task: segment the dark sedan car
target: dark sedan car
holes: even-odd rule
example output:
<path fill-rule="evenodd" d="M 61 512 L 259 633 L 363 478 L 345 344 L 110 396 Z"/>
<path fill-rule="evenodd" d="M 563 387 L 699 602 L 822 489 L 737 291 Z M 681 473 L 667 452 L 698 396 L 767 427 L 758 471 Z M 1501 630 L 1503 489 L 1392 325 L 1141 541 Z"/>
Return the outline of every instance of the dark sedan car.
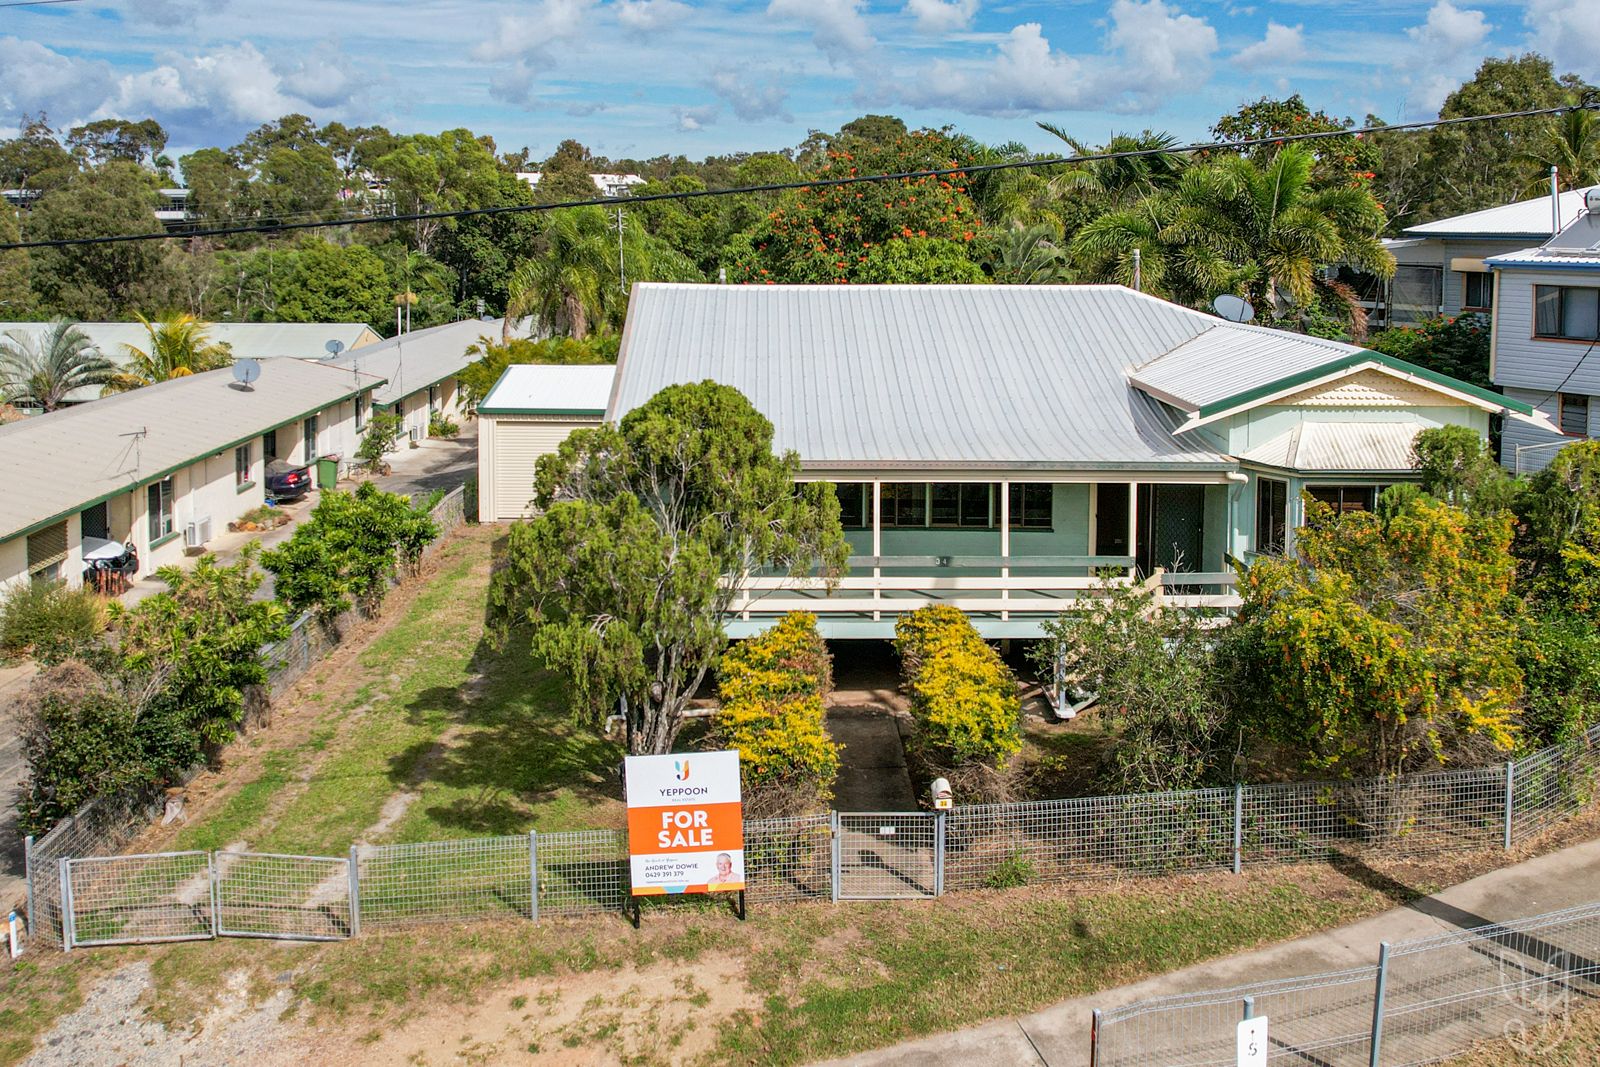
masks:
<path fill-rule="evenodd" d="M 314 485 L 309 467 L 301 465 L 295 465 L 282 460 L 273 460 L 266 465 L 265 487 L 267 494 L 272 498 L 279 501 L 292 501 L 303 497 Z"/>

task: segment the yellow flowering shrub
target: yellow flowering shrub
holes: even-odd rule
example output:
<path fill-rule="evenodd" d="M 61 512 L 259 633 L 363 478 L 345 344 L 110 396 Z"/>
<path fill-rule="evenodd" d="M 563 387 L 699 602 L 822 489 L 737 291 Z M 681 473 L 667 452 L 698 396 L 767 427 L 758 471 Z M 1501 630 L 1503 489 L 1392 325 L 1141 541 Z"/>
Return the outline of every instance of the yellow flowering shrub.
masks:
<path fill-rule="evenodd" d="M 958 609 L 936 604 L 902 616 L 896 623 L 896 651 L 901 655 L 919 742 L 937 761 L 953 768 L 976 763 L 999 770 L 1022 748 L 1020 699 L 1012 672 Z"/>
<path fill-rule="evenodd" d="M 824 699 L 832 683 L 831 657 L 817 629 L 815 615 L 797 612 L 787 615 L 773 627 L 730 648 L 722 658 L 717 679 L 720 707 L 714 717 L 710 742 L 717 747 L 737 749 L 741 756 L 741 772 L 747 812 L 753 815 L 777 815 L 814 810 L 831 799 L 831 788 L 838 769 L 840 748 L 826 732 Z"/>

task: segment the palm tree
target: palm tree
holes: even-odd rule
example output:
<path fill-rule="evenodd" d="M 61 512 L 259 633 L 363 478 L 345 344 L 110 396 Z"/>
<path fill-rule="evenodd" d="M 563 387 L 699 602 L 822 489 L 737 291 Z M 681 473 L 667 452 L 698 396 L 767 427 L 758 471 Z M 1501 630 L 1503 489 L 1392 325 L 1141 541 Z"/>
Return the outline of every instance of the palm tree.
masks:
<path fill-rule="evenodd" d="M 57 410 L 75 390 L 104 385 L 116 371 L 115 365 L 103 357 L 80 327 L 64 320 L 58 320 L 38 334 L 14 329 L 0 338 L 0 395 L 15 406 L 42 408 L 46 412 Z"/>
<path fill-rule="evenodd" d="M 1179 141 L 1170 135 L 1146 130 L 1137 135 L 1114 134 L 1103 148 L 1095 149 L 1082 143 L 1058 126 L 1042 121 L 1036 125 L 1067 143 L 1075 155 L 1134 153 L 1121 158 L 1101 159 L 1070 166 L 1051 180 L 1052 192 L 1059 197 L 1071 193 L 1088 194 L 1109 206 L 1119 206 L 1175 186 L 1189 167 L 1189 157 L 1178 149 Z"/>
<path fill-rule="evenodd" d="M 700 276 L 686 257 L 649 237 L 634 215 L 624 215 L 620 233 L 612 215 L 598 205 L 551 212 L 541 232 L 541 252 L 518 267 L 510 278 L 501 342 L 509 342 L 511 321 L 531 315 L 544 329 L 582 339 L 594 329 L 619 325 L 627 302 L 626 282 L 641 280 L 689 280 Z"/>
<path fill-rule="evenodd" d="M 124 344 L 125 365 L 105 383 L 104 392 L 111 393 L 126 391 L 168 380 L 232 365 L 233 359 L 228 343 L 211 341 L 208 325 L 189 313 L 170 313 L 154 322 L 135 314 L 151 339 L 147 350 Z"/>
<path fill-rule="evenodd" d="M 1525 191 L 1526 195 L 1537 196 L 1547 192 L 1551 167 L 1555 167 L 1560 188 L 1569 191 L 1600 185 L 1600 117 L 1592 110 L 1574 110 L 1552 118 L 1543 124 L 1533 145 L 1516 157 L 1518 163 L 1529 168 L 1530 174 Z"/>
<path fill-rule="evenodd" d="M 1003 233 L 998 242 L 998 255 L 993 264 L 993 277 L 996 282 L 1011 284 L 1060 284 L 1073 280 L 1066 253 L 1060 245 L 1056 231 L 1047 224 L 1024 226 L 1019 222 L 1014 222 Z"/>
<path fill-rule="evenodd" d="M 1387 278 L 1394 271 L 1394 260 L 1379 238 L 1385 219 L 1382 209 L 1365 186 L 1313 187 L 1314 156 L 1302 147 L 1290 145 L 1262 164 L 1245 157 L 1228 157 L 1188 169 L 1172 190 L 1149 196 L 1129 208 L 1107 214 L 1087 225 L 1074 239 L 1073 252 L 1092 275 L 1127 282 L 1131 273 L 1131 249 L 1140 248 L 1145 288 L 1187 303 L 1200 305 L 1225 292 L 1241 295 L 1279 319 L 1291 309 L 1309 307 L 1321 292 L 1343 302 L 1341 295 L 1317 284 L 1319 267 L 1340 262 Z"/>

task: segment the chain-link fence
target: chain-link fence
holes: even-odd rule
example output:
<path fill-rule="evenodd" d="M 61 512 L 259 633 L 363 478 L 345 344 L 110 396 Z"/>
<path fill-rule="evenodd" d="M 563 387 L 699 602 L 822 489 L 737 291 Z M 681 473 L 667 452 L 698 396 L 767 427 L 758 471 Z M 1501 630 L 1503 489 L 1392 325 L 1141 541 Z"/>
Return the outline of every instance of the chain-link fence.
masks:
<path fill-rule="evenodd" d="M 1540 1043 L 1562 1035 L 1536 1033 L 1535 1027 L 1600 994 L 1600 903 L 1548 914 L 1373 948 L 1374 963 L 1358 968 L 1144 1001 L 1095 1013 L 1091 1039 L 1093 1067 L 1231 1067 L 1236 1061 L 1236 1029 L 1242 1018 L 1267 1017 L 1268 1063 L 1317 1064 L 1323 1067 L 1406 1067 L 1443 1061 L 1485 1038 L 1508 1037 L 1538 1053 Z"/>

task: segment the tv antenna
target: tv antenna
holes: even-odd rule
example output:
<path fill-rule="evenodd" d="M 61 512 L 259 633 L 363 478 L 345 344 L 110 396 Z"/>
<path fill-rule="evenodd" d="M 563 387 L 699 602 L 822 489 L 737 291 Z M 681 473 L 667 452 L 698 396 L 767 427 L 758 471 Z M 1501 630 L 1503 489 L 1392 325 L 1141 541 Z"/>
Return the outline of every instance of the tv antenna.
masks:
<path fill-rule="evenodd" d="M 1215 298 L 1212 305 L 1215 312 L 1221 317 L 1227 320 L 1238 323 L 1246 322 L 1254 318 L 1255 310 L 1249 302 L 1237 296 L 1230 294 L 1222 294 Z"/>
<path fill-rule="evenodd" d="M 234 380 L 240 384 L 243 389 L 252 390 L 252 383 L 260 377 L 261 371 L 261 366 L 258 360 L 253 358 L 246 358 L 235 361 L 232 367 Z"/>

